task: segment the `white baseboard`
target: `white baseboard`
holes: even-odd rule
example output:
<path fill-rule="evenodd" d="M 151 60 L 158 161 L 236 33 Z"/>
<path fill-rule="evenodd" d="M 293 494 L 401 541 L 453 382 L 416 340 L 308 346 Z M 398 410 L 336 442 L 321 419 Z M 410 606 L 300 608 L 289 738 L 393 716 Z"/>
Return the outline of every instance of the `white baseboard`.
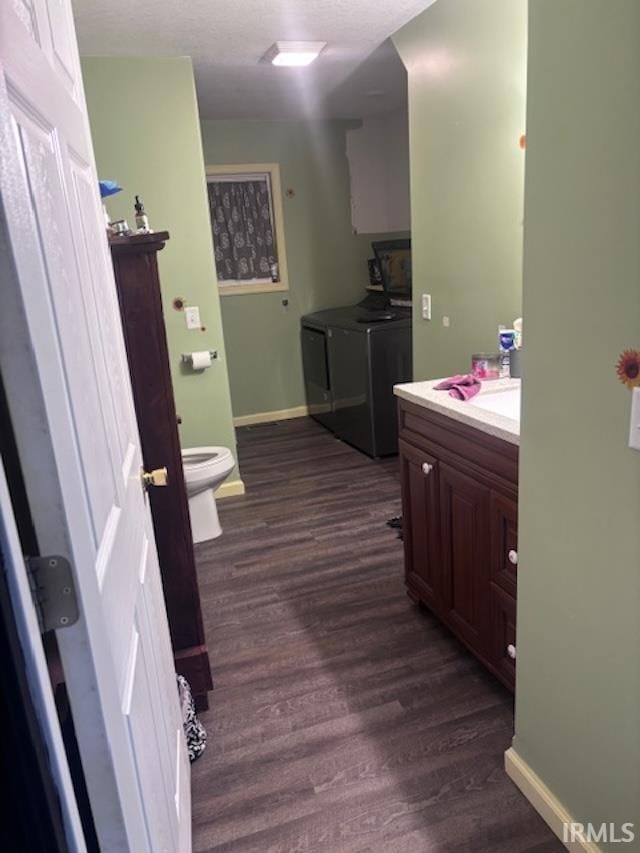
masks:
<path fill-rule="evenodd" d="M 244 482 L 241 479 L 225 482 L 215 491 L 215 499 L 223 499 L 229 497 L 241 495 L 245 495 L 245 487 Z"/>
<path fill-rule="evenodd" d="M 267 412 L 258 413 L 234 417 L 233 422 L 234 426 L 239 427 L 257 424 L 266 423 L 308 416 L 308 407 L 305 405 L 292 408 Z"/>
<path fill-rule="evenodd" d="M 512 746 L 505 752 L 505 769 L 507 774 L 533 806 L 568 850 L 573 851 L 587 851 L 587 853 L 602 853 L 601 848 L 593 842 L 585 841 L 564 842 L 563 837 L 563 829 L 565 824 L 575 822 L 573 818 L 564 806 L 531 768 L 518 754 Z"/>

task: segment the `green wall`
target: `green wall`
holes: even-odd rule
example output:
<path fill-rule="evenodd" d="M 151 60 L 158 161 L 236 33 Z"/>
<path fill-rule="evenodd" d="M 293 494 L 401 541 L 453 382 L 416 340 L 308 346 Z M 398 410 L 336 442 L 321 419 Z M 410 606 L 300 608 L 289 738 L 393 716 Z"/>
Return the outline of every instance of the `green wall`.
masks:
<path fill-rule="evenodd" d="M 518 142 L 525 126 L 526 48 L 526 0 L 439 0 L 392 37 L 408 70 L 412 226 L 414 267 L 414 375 L 417 380 L 469 371 L 471 354 L 480 351 L 496 352 L 498 324 L 509 325 L 521 312 L 524 156 Z M 420 319 L 420 293 L 432 293 L 432 321 Z M 443 315 L 450 317 L 450 328 L 442 326 Z"/>
<path fill-rule="evenodd" d="M 536 0 L 530 4 L 524 262 L 525 377 L 522 427 L 518 603 L 518 663 L 515 749 L 579 822 L 635 821 L 636 841 L 622 847 L 640 851 L 640 454 L 628 448 L 630 393 L 616 378 L 614 367 L 621 350 L 640 347 L 640 94 L 640 4 L 635 0 L 562 0 Z"/>
<path fill-rule="evenodd" d="M 355 124 L 342 121 L 255 121 L 220 120 L 201 122 L 205 162 L 209 165 L 276 162 L 280 164 L 283 194 L 288 189 L 294 189 L 294 197 L 283 197 L 285 234 L 289 274 L 289 292 L 222 296 L 221 301 L 229 367 L 233 412 L 236 416 L 294 408 L 305 404 L 299 334 L 301 316 L 312 311 L 356 303 L 362 297 L 367 280 L 366 259 L 372 255 L 370 244 L 372 239 L 381 239 L 386 235 L 353 235 L 351 223 L 348 162 L 346 156 L 346 130 Z M 283 298 L 288 300 L 288 307 L 283 306 Z"/>
<path fill-rule="evenodd" d="M 141 195 L 154 229 L 170 231 L 170 239 L 159 257 L 165 316 L 177 410 L 182 419 L 181 440 L 183 446 L 223 445 L 235 450 L 225 349 L 211 241 L 200 134 L 191 60 L 187 58 L 122 58 L 84 57 L 82 67 L 99 177 L 118 180 L 125 190 L 106 202 L 112 218 L 126 217 L 133 226 L 133 195 Z M 219 351 L 219 361 L 199 375 L 182 368 L 179 354 L 209 348 Z M 205 332 L 186 330 L 183 314 L 171 308 L 175 297 L 183 297 L 190 305 L 199 305 Z"/>

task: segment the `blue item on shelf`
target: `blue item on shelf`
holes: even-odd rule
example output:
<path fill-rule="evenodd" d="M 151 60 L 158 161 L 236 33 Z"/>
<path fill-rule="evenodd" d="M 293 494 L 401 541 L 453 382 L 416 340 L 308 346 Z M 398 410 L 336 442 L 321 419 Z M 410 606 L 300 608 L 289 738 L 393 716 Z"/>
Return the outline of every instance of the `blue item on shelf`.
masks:
<path fill-rule="evenodd" d="M 99 180 L 99 186 L 101 198 L 105 198 L 109 196 L 113 195 L 119 192 L 123 189 L 117 182 L 109 180 Z"/>

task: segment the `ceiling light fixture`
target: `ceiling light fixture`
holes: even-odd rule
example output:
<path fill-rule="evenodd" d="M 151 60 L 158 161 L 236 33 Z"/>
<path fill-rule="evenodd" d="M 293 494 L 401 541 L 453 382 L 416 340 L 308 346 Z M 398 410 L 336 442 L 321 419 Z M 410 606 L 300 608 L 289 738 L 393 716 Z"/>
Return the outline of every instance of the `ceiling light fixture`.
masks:
<path fill-rule="evenodd" d="M 263 59 L 268 62 L 276 66 L 295 67 L 302 67 L 311 64 L 319 55 L 326 46 L 327 42 L 285 41 L 279 41 L 270 47 Z"/>

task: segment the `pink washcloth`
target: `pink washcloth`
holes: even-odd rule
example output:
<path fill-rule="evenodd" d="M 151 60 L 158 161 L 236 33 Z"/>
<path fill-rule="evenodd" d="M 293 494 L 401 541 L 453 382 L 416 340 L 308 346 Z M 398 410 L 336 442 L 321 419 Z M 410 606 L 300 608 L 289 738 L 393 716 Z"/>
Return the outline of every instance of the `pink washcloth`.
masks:
<path fill-rule="evenodd" d="M 459 400 L 466 401 L 472 398 L 480 391 L 481 383 L 477 378 L 470 374 L 464 375 L 456 375 L 440 382 L 438 385 L 434 386 L 435 390 L 449 390 L 449 395 Z"/>

